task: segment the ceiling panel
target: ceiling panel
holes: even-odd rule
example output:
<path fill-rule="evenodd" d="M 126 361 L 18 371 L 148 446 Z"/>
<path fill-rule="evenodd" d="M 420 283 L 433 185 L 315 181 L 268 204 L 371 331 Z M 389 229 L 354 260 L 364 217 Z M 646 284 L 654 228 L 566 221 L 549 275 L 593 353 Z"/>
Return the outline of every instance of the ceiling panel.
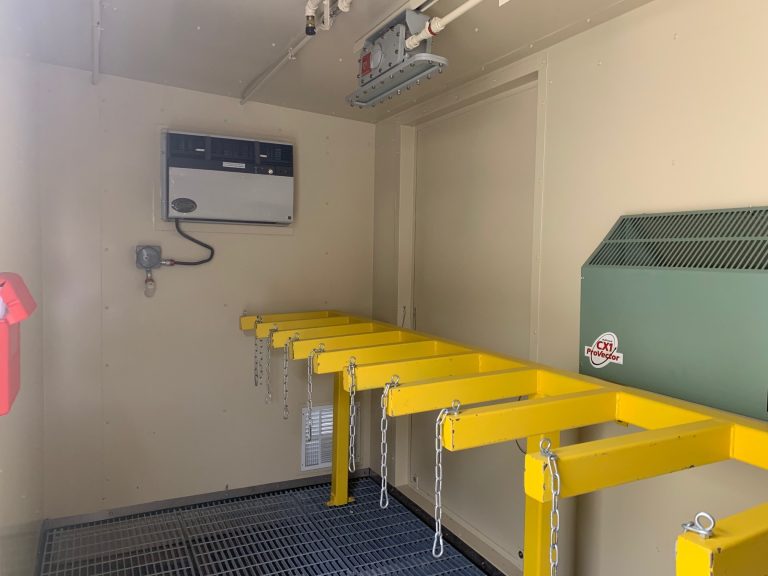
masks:
<path fill-rule="evenodd" d="M 374 110 L 356 110 L 345 104 L 344 97 L 355 89 L 356 57 L 352 52 L 353 44 L 387 14 L 404 3 L 400 0 L 354 0 L 351 13 L 339 15 L 331 32 L 320 31 L 293 62 L 289 63 L 252 97 L 256 101 L 368 121 L 381 119 L 441 92 L 636 7 L 650 0 L 511 0 L 499 8 L 497 0 L 488 0 L 448 27 L 433 43 L 433 52 L 449 58 L 449 67 L 445 73 Z M 248 83 L 286 54 L 289 46 L 303 36 L 303 0 L 103 0 L 102 69 L 104 73 L 240 98 Z M 0 52 L 13 51 L 44 62 L 86 69 L 91 67 L 91 0 L 0 0 Z M 440 16 L 460 4 L 461 0 L 442 0 L 428 12 Z"/>

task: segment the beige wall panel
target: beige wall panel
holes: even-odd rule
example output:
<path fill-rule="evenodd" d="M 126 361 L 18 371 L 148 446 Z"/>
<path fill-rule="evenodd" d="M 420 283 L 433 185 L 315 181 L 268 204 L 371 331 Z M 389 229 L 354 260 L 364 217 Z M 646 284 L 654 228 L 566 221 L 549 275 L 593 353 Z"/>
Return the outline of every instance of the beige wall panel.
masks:
<path fill-rule="evenodd" d="M 522 358 L 528 357 L 529 337 L 532 235 L 537 115 L 536 86 L 530 86 L 511 95 L 485 102 L 427 125 L 418 131 L 417 155 L 415 289 L 417 329 Z M 519 565 L 518 550 L 522 549 L 523 494 L 522 457 L 513 444 L 445 455 L 444 505 L 451 514 L 481 534 L 507 557 Z M 434 482 L 434 414 L 414 416 L 411 423 L 411 482 L 419 491 L 432 495 Z"/>
<path fill-rule="evenodd" d="M 43 315 L 41 307 L 22 324 L 21 361 L 21 390 L 10 413 L 0 417 L 0 573 L 4 576 L 26 576 L 33 573 L 38 541 L 38 531 L 43 511 L 43 404 L 42 336 Z M 36 117 L 37 91 L 32 71 L 28 64 L 0 57 L 0 123 L 3 133 L 0 145 L 2 164 L 0 171 L 0 271 L 20 273 L 25 280 L 39 306 L 43 304 L 39 207 L 39 183 L 36 176 L 40 158 L 35 149 L 38 138 Z"/>
<path fill-rule="evenodd" d="M 374 128 L 370 125 L 257 104 L 241 107 L 236 100 L 110 77 L 93 89 L 85 73 L 45 66 L 41 73 L 47 89 L 74 96 L 53 108 L 45 152 L 55 167 L 67 167 L 67 186 L 53 186 L 46 194 L 60 199 L 47 208 L 46 221 L 58 220 L 66 243 L 82 247 L 86 257 L 76 264 L 78 274 L 64 266 L 52 266 L 49 279 L 62 299 L 51 316 L 46 365 L 68 367 L 66 378 L 49 369 L 48 386 L 52 393 L 47 406 L 48 515 L 57 516 L 300 477 L 300 412 L 306 396 L 306 369 L 303 363 L 290 364 L 290 419 L 283 422 L 278 388 L 281 353 L 273 354 L 274 404 L 264 404 L 264 389 L 253 388 L 253 339 L 240 333 L 236 322 L 241 311 L 279 311 L 336 307 L 362 314 L 371 313 Z M 161 243 L 165 257 L 194 258 L 204 251 L 178 237 L 167 224 L 159 222 L 160 129 L 166 127 L 224 134 L 279 138 L 295 142 L 298 166 L 296 223 L 288 229 L 192 224 L 186 228 L 216 246 L 216 259 L 207 266 L 158 270 L 156 297 L 144 298 L 142 273 L 134 267 L 134 245 L 141 243 Z M 63 300 L 76 301 L 86 319 L 81 339 L 61 338 L 71 328 Z M 317 378 L 315 403 L 330 402 L 330 378 Z M 61 248 L 52 240 L 45 249 L 53 255 Z M 57 172 L 49 171 L 46 178 L 56 183 Z M 70 452 L 58 450 L 58 437 Z"/>
<path fill-rule="evenodd" d="M 40 150 L 44 162 L 39 165 L 42 205 L 43 270 L 45 289 L 45 402 L 46 512 L 48 516 L 97 509 L 103 505 L 103 438 L 100 432 L 103 416 L 101 376 L 102 325 L 101 304 L 101 229 L 100 170 L 104 160 L 99 121 L 99 99 L 97 91 L 85 89 L 81 82 L 52 81 L 51 76 L 82 78 L 79 73 L 35 65 L 43 104 L 38 113 L 41 127 Z"/>
<path fill-rule="evenodd" d="M 580 267 L 620 214 L 768 204 L 765 182 L 765 152 L 768 139 L 768 76 L 763 57 L 768 49 L 768 4 L 760 0 L 659 0 L 552 48 L 549 53 L 549 89 L 547 115 L 542 287 L 541 361 L 561 367 L 577 370 Z M 735 464 L 725 464 L 611 490 L 580 501 L 578 575 L 671 576 L 674 572 L 674 541 L 680 525 L 701 509 L 725 516 L 768 498 L 766 475 Z"/>
<path fill-rule="evenodd" d="M 397 300 L 398 294 L 398 221 L 400 184 L 401 142 L 401 127 L 394 123 L 381 123 L 376 125 L 375 148 L 374 240 L 373 265 L 373 316 L 378 320 L 394 323 L 398 322 Z"/>

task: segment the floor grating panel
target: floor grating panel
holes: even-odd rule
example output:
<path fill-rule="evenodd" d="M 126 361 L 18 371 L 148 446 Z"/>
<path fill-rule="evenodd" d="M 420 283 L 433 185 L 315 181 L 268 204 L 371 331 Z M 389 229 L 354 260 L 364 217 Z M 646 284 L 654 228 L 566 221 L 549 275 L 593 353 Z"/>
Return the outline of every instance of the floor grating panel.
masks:
<path fill-rule="evenodd" d="M 325 506 L 329 488 L 327 484 L 196 505 L 170 510 L 53 529 L 46 533 L 40 576 L 329 576 L 334 575 L 353 576 L 482 576 L 483 572 L 446 542 L 444 557 L 436 560 L 431 555 L 433 531 L 392 497 L 387 510 L 379 509 L 379 486 L 370 478 L 352 481 L 351 490 L 356 502 L 344 507 L 330 508 Z"/>

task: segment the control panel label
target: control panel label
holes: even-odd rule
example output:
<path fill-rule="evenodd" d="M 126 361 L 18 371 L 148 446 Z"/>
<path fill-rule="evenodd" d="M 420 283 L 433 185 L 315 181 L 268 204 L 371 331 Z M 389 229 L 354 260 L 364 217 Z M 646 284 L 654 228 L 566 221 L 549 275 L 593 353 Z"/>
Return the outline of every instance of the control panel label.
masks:
<path fill-rule="evenodd" d="M 371 53 L 367 52 L 362 56 L 361 61 L 361 76 L 365 76 L 371 73 L 372 69 L 371 58 Z"/>
<path fill-rule="evenodd" d="M 619 341 L 617 335 L 611 332 L 606 332 L 599 336 L 595 341 L 592 346 L 585 346 L 585 355 L 589 360 L 592 367 L 599 369 L 613 363 L 623 365 L 623 354 L 618 351 L 619 345 Z"/>

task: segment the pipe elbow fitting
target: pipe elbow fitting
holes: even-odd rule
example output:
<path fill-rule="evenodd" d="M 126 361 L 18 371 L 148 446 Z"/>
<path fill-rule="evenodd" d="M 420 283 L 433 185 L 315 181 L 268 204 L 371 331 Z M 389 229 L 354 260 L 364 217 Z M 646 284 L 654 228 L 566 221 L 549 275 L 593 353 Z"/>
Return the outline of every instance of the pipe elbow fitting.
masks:
<path fill-rule="evenodd" d="M 443 31 L 446 27 L 441 18 L 437 17 L 434 17 L 427 23 L 422 31 L 417 34 L 413 35 L 406 39 L 406 50 L 415 50 L 422 42 L 431 38 Z"/>
<path fill-rule="evenodd" d="M 345 13 L 350 11 L 352 0 L 339 0 L 338 3 L 338 7 L 340 11 L 345 12 Z"/>

